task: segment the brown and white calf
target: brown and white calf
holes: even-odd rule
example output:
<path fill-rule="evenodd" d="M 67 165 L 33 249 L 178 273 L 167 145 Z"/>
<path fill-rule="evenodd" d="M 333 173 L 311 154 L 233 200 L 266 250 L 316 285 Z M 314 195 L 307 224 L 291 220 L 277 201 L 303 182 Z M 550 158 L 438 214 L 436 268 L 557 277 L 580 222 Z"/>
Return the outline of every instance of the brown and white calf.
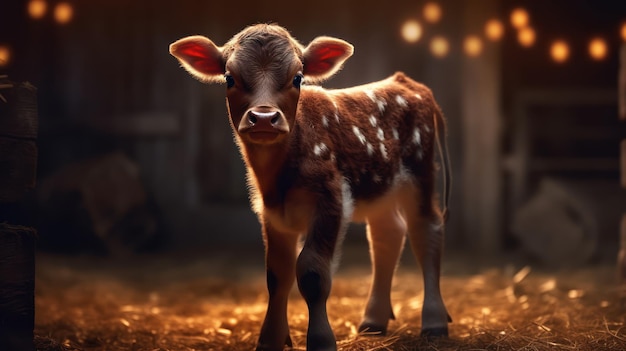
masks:
<path fill-rule="evenodd" d="M 336 341 L 327 317 L 326 303 L 331 287 L 332 266 L 350 221 L 366 222 L 373 264 L 373 281 L 360 330 L 385 334 L 390 317 L 394 318 L 390 297 L 392 278 L 407 232 L 413 250 L 423 269 L 424 299 L 422 314 L 422 335 L 446 335 L 449 318 L 440 293 L 439 282 L 444 220 L 436 199 L 434 150 L 439 146 L 440 134 L 445 138 L 444 120 L 430 90 L 399 72 L 383 81 L 342 90 L 327 90 L 314 85 L 332 76 L 353 52 L 352 45 L 336 38 L 318 37 L 304 48 L 283 28 L 276 25 L 261 24 L 246 28 L 221 47 L 203 36 L 189 36 L 171 44 L 170 51 L 193 76 L 207 83 L 226 83 L 227 105 L 234 134 L 247 168 L 252 206 L 260 219 L 266 250 L 266 263 L 269 301 L 256 350 L 283 350 L 285 345 L 291 346 L 287 317 L 287 299 L 295 279 L 309 309 L 307 350 L 336 350 Z M 297 252 L 299 237 L 305 239 L 301 251 Z M 447 157 L 442 157 L 447 171 Z"/>

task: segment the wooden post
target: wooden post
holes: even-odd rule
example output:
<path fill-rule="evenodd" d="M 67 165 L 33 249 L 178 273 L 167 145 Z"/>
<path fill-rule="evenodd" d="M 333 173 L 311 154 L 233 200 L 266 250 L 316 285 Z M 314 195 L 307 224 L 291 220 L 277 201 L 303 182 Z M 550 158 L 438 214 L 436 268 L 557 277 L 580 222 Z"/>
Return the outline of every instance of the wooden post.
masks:
<path fill-rule="evenodd" d="M 620 52 L 620 65 L 618 83 L 619 117 L 622 121 L 626 121 L 626 43 L 624 43 Z M 622 283 L 626 283 L 626 212 L 622 218 L 620 238 L 620 249 L 617 258 L 617 263 L 618 277 Z M 620 164 L 620 169 L 622 174 L 621 179 L 622 187 L 626 189 L 626 139 L 623 139 L 621 143 Z"/>
<path fill-rule="evenodd" d="M 34 307 L 35 229 L 6 223 L 14 219 L 10 217 L 14 207 L 24 196 L 26 192 L 35 187 L 37 152 L 36 139 L 38 126 L 36 88 L 28 83 L 13 84 L 6 76 L 0 76 L 0 287 L 0 350 L 21 350 L 34 351 L 33 335 L 34 329 Z"/>
<path fill-rule="evenodd" d="M 463 57 L 462 94 L 463 163 L 463 222 L 466 229 L 465 238 L 474 250 L 485 253 L 496 253 L 501 247 L 502 238 L 501 217 L 501 162 L 500 139 L 501 122 L 500 111 L 500 75 L 499 46 L 491 44 L 484 46 L 484 52 L 478 57 Z M 480 0 L 468 5 L 465 12 L 465 28 L 468 33 L 482 33 L 485 19 L 490 15 L 497 2 L 493 0 Z"/>

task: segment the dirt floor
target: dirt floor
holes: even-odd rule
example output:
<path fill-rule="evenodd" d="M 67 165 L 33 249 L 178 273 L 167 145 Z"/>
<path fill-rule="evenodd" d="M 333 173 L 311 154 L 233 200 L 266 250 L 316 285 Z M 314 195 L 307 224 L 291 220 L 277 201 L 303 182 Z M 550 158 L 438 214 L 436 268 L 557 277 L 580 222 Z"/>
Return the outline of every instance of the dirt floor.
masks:
<path fill-rule="evenodd" d="M 261 252 L 239 252 L 235 250 L 223 250 L 203 256 L 191 254 L 152 255 L 112 259 L 100 257 L 65 257 L 40 253 L 37 264 L 36 297 L 36 342 L 38 350 L 135 350 L 139 351 L 190 350 L 253 350 L 265 311 L 266 293 Z M 476 257 L 448 254 L 444 263 L 442 283 L 443 296 L 454 322 L 450 326 L 450 338 L 428 341 L 419 337 L 422 290 L 421 277 L 412 259 L 403 258 L 394 283 L 392 299 L 397 320 L 390 323 L 390 334 L 385 337 L 358 335 L 356 331 L 368 291 L 370 275 L 366 248 L 345 260 L 335 278 L 327 309 L 341 350 L 626 350 L 626 292 L 616 285 L 614 266 L 601 264 L 578 269 L 551 271 L 527 265 L 524 260 L 494 259 L 487 262 Z M 304 350 L 307 318 L 306 306 L 295 288 L 290 303 L 289 320 L 295 350 Z"/>

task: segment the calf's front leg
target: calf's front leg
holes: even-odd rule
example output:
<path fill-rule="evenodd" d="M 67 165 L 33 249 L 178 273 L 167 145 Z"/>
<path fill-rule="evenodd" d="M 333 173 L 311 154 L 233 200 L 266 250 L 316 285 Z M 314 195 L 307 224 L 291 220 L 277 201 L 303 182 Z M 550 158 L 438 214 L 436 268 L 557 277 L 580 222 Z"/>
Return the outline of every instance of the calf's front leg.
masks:
<path fill-rule="evenodd" d="M 346 229 L 345 217 L 339 201 L 319 201 L 316 212 L 303 248 L 297 260 L 296 267 L 297 280 L 299 289 L 307 304 L 309 312 L 309 321 L 307 335 L 307 351 L 336 351 L 336 340 L 328 320 L 326 303 L 331 289 L 332 278 L 331 273 L 331 265 L 338 239 Z"/>
<path fill-rule="evenodd" d="M 269 300 L 266 315 L 261 330 L 256 351 L 282 351 L 285 345 L 292 347 L 289 331 L 287 316 L 288 297 L 295 278 L 296 247 L 298 238 L 294 233 L 283 233 L 273 229 L 269 223 L 264 223 L 263 231 L 266 248 L 266 263 L 267 285 L 269 296 Z"/>

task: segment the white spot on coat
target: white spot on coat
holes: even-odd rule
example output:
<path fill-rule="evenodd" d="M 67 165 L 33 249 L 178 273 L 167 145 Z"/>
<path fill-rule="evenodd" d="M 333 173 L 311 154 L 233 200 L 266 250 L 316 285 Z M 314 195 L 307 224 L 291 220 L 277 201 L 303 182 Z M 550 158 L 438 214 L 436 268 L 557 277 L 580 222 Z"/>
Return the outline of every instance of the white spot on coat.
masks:
<path fill-rule="evenodd" d="M 367 146 L 367 152 L 369 156 L 373 155 L 374 151 L 374 149 L 371 143 L 368 142 L 366 146 Z"/>
<path fill-rule="evenodd" d="M 422 98 L 420 94 L 415 94 L 415 97 L 419 99 L 420 100 L 422 100 Z"/>
<path fill-rule="evenodd" d="M 322 142 L 322 143 L 317 144 L 314 146 L 314 150 L 313 150 L 315 155 L 320 156 L 325 152 L 328 151 L 328 147 Z"/>
<path fill-rule="evenodd" d="M 378 108 L 381 114 L 384 113 L 387 103 L 384 99 L 381 99 L 377 101 Z"/>
<path fill-rule="evenodd" d="M 378 99 L 375 93 L 372 89 L 366 89 L 364 92 L 372 101 L 376 103 Z"/>
<path fill-rule="evenodd" d="M 377 175 L 379 174 L 374 174 L 372 178 L 373 182 L 376 183 L 380 183 L 382 180 L 381 176 Z"/>
<path fill-rule="evenodd" d="M 416 153 L 416 156 L 418 160 L 422 160 L 423 156 L 423 151 L 420 149 L 418 149 Z"/>
<path fill-rule="evenodd" d="M 385 160 L 389 159 L 388 158 L 388 155 L 385 145 L 382 143 L 380 143 L 380 150 L 382 155 Z"/>
<path fill-rule="evenodd" d="M 419 129 L 416 127 L 413 134 L 413 139 L 414 143 L 419 145 L 421 142 L 421 135 Z"/>
<path fill-rule="evenodd" d="M 402 107 L 407 107 L 408 105 L 408 104 L 407 100 L 402 97 L 401 95 L 397 95 L 395 99 L 399 106 L 400 105 Z"/>
<path fill-rule="evenodd" d="M 399 139 L 399 135 L 398 130 L 394 127 L 393 129 L 392 127 L 392 131 L 393 139 L 397 140 Z"/>
<path fill-rule="evenodd" d="M 384 131 L 379 127 L 377 131 L 377 136 L 380 141 L 383 141 L 385 139 L 384 135 Z"/>
<path fill-rule="evenodd" d="M 374 115 L 370 115 L 369 119 L 370 123 L 373 126 L 371 127 L 376 127 L 377 123 L 376 117 Z"/>
<path fill-rule="evenodd" d="M 328 128 L 329 124 L 328 125 L 328 120 L 326 116 L 323 116 L 322 119 L 322 123 L 325 128 Z"/>
<path fill-rule="evenodd" d="M 340 121 L 338 113 L 336 112 L 334 115 L 335 119 L 337 123 L 340 123 Z"/>
<path fill-rule="evenodd" d="M 364 135 L 362 133 L 358 127 L 354 126 L 353 127 L 353 131 L 354 133 L 357 137 L 361 143 L 365 145 L 366 141 L 366 139 Z"/>

